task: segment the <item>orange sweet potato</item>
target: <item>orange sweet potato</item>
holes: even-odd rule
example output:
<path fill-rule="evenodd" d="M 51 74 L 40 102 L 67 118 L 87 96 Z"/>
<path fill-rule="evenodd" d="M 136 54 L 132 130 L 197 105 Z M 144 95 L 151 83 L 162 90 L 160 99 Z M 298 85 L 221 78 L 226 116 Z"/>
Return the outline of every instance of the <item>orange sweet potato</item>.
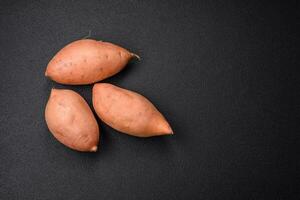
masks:
<path fill-rule="evenodd" d="M 81 40 L 75 41 L 69 44 L 60 50 L 52 59 L 49 63 L 46 70 L 45 75 L 46 76 L 55 81 L 62 84 L 75 85 L 80 85 L 89 84 L 100 81 L 113 75 L 121 71 L 130 60 L 135 57 L 139 58 L 138 56 L 121 47 L 108 42 L 97 41 L 90 39 L 83 39 Z"/>
<path fill-rule="evenodd" d="M 46 106 L 45 112 L 45 116 L 46 122 L 50 131 L 56 139 L 65 145 L 72 149 L 80 151 L 89 151 L 93 152 L 97 151 L 97 147 L 99 139 L 99 130 L 97 122 L 91 110 L 86 102 L 80 95 L 75 92 L 71 90 L 61 89 L 52 89 L 49 99 Z"/>
<path fill-rule="evenodd" d="M 130 135 L 141 137 L 148 137 L 153 136 L 173 134 L 171 127 L 163 116 L 155 107 L 151 102 L 141 95 L 137 93 L 115 86 L 111 84 L 103 83 L 99 83 L 94 85 L 93 90 L 93 105 L 96 112 L 100 119 L 113 128 L 121 132 L 126 133 Z"/>

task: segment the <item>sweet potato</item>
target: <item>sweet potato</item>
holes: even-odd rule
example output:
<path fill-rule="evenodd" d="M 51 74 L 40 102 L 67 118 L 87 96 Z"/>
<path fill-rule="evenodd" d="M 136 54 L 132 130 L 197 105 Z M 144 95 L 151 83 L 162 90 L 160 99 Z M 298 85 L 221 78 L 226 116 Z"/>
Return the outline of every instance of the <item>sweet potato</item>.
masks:
<path fill-rule="evenodd" d="M 163 116 L 155 107 L 151 102 L 141 95 L 137 93 L 115 86 L 111 84 L 103 83 L 98 83 L 93 86 L 93 90 L 92 99 L 94 108 L 96 112 L 100 119 L 113 128 L 121 132 L 131 135 L 139 137 L 146 137 L 162 135 L 173 134 L 171 127 Z"/>
<path fill-rule="evenodd" d="M 45 116 L 46 122 L 50 131 L 56 139 L 65 145 L 72 149 L 80 151 L 89 151 L 93 152 L 97 151 L 97 147 L 99 139 L 99 128 L 96 120 L 91 110 L 85 100 L 77 93 L 71 90 L 61 89 L 52 89 L 49 99 L 46 106 L 45 112 Z"/>
<path fill-rule="evenodd" d="M 55 81 L 62 84 L 75 85 L 80 85 L 89 84 L 100 81 L 113 75 L 121 71 L 124 67 L 131 59 L 135 57 L 140 58 L 136 55 L 123 48 L 108 42 L 97 41 L 90 39 L 83 39 L 81 40 L 75 41 L 69 44 L 60 50 L 52 59 L 49 63 L 46 70 L 45 75 L 46 76 Z"/>

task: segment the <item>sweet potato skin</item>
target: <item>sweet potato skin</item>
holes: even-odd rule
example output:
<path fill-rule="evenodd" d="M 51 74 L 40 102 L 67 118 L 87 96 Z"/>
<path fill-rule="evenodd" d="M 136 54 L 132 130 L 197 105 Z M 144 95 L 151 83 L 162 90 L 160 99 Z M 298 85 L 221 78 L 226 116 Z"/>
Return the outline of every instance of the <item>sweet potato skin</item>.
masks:
<path fill-rule="evenodd" d="M 92 152 L 97 151 L 97 147 L 99 139 L 99 128 L 96 120 L 91 110 L 85 100 L 77 93 L 71 90 L 61 89 L 52 89 L 49 99 L 46 106 L 45 113 L 45 119 L 48 127 L 50 131 L 56 139 L 68 147 L 75 150 L 80 151 L 90 151 Z"/>
<path fill-rule="evenodd" d="M 54 81 L 62 84 L 73 85 L 82 85 L 89 84 L 97 82 L 114 75 L 123 69 L 131 58 L 138 57 L 134 54 L 121 47 L 108 42 L 97 41 L 90 39 L 81 39 L 73 42 L 67 45 L 58 52 L 51 60 L 48 64 L 45 75 Z"/>
<path fill-rule="evenodd" d="M 163 116 L 155 107 L 151 102 L 141 95 L 135 92 L 120 88 L 111 84 L 105 83 L 96 83 L 93 88 L 93 105 L 96 112 L 100 119 L 113 128 L 119 131 L 133 136 L 142 137 L 149 137 L 153 136 L 173 134 L 171 127 Z"/>

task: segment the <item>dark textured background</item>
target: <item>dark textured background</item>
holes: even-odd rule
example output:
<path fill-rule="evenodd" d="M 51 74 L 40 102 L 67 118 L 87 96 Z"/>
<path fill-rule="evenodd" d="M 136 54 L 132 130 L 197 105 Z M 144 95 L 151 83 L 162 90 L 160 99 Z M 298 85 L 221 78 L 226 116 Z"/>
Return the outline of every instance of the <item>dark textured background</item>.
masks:
<path fill-rule="evenodd" d="M 0 199 L 29 199 L 83 199 L 87 200 L 100 199 L 300 199 L 299 155 L 296 151 L 299 140 L 299 114 L 299 102 L 296 98 L 299 91 L 298 76 L 293 70 L 299 67 L 297 52 L 299 41 L 299 4 L 289 1 L 289 3 L 260 1 L 135 1 L 0 1 L 0 96 Z M 70 150 L 55 140 L 48 130 L 44 120 L 44 109 L 51 87 L 75 89 L 91 104 L 91 86 L 75 87 L 55 84 L 44 77 L 45 67 L 53 55 L 66 44 L 86 36 L 92 30 L 92 38 L 116 43 L 142 56 L 141 62 L 134 61 L 122 72 L 106 81 L 138 92 L 149 98 L 167 118 L 175 131 L 175 136 L 144 139 L 136 138 L 121 134 L 101 123 L 101 134 L 100 151 L 96 153 L 81 153 Z"/>

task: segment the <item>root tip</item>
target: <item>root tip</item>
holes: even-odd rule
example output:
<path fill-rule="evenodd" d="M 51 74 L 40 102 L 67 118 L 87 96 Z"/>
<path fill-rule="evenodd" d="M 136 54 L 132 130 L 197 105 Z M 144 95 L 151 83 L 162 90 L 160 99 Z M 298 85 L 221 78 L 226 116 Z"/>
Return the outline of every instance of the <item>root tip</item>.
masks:
<path fill-rule="evenodd" d="M 140 56 L 134 53 L 131 53 L 132 57 L 136 58 L 140 61 L 141 60 Z"/>
<path fill-rule="evenodd" d="M 98 146 L 94 146 L 89 150 L 92 152 L 96 152 L 98 148 L 96 147 Z"/>

